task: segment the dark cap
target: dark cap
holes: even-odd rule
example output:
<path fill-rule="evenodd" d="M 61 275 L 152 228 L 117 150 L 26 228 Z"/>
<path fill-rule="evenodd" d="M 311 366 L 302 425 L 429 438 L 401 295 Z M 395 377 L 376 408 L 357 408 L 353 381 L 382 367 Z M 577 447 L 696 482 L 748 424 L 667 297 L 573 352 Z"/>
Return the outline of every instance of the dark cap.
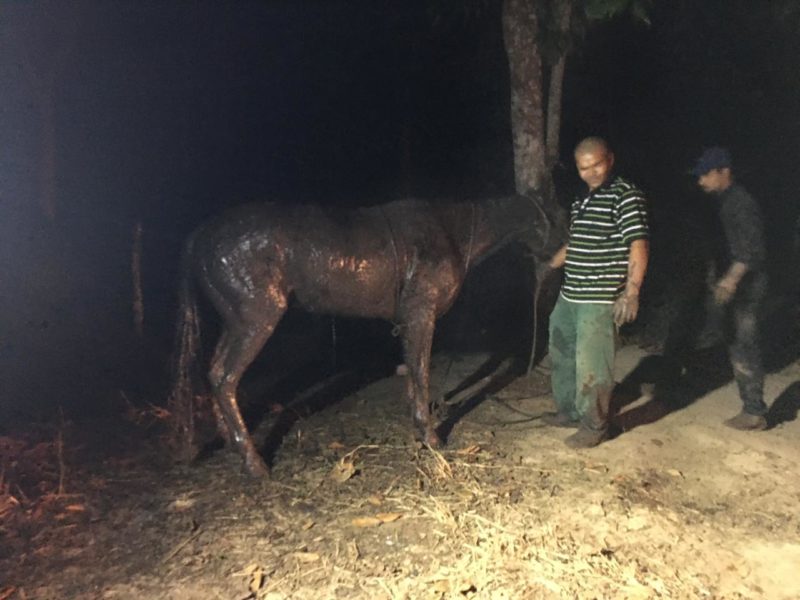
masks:
<path fill-rule="evenodd" d="M 728 168 L 732 166 L 731 156 L 729 150 L 723 147 L 715 146 L 714 147 L 706 148 L 696 162 L 694 167 L 691 172 L 694 176 L 699 177 L 704 175 L 710 171 L 715 169 Z"/>

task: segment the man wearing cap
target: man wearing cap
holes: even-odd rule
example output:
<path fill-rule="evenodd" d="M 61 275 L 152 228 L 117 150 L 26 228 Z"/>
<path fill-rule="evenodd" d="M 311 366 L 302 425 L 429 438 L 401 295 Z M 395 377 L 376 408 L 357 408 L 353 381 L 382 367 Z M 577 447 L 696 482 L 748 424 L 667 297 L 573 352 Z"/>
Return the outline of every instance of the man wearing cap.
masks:
<path fill-rule="evenodd" d="M 551 267 L 565 267 L 564 282 L 550 320 L 550 354 L 552 361 L 552 389 L 558 412 L 542 418 L 549 425 L 579 428 L 564 441 L 571 448 L 595 447 L 607 438 L 610 400 L 614 385 L 615 327 L 634 320 L 638 314 L 639 294 L 648 262 L 648 229 L 646 203 L 640 190 L 625 179 L 612 174 L 614 156 L 604 139 L 592 137 L 580 142 L 575 150 L 576 168 L 587 189 L 571 206 L 569 242 L 552 258 Z"/>
<path fill-rule="evenodd" d="M 729 262 L 727 269 L 716 282 L 713 292 L 715 303 L 732 314 L 735 334 L 729 345 L 729 353 L 743 408 L 739 414 L 725 422 L 730 427 L 741 430 L 761 430 L 767 428 L 767 407 L 763 400 L 763 369 L 758 342 L 758 311 L 766 293 L 765 252 L 762 215 L 759 206 L 750 194 L 733 179 L 731 153 L 723 147 L 712 147 L 706 149 L 698 159 L 692 172 L 702 190 L 717 199 L 719 213 L 725 237 Z"/>

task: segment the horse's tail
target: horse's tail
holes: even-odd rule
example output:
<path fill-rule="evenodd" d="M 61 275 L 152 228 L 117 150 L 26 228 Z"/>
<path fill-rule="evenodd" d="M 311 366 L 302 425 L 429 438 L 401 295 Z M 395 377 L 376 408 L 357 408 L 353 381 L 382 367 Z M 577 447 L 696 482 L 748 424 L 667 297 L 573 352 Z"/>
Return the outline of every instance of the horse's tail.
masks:
<path fill-rule="evenodd" d="M 192 273 L 192 238 L 190 237 L 183 249 L 180 266 L 179 281 L 179 304 L 172 360 L 172 386 L 168 402 L 172 424 L 171 441 L 175 451 L 181 458 L 190 459 L 197 455 L 195 428 L 195 390 L 198 379 L 197 368 L 197 358 L 200 353 L 200 320 L 196 294 Z"/>

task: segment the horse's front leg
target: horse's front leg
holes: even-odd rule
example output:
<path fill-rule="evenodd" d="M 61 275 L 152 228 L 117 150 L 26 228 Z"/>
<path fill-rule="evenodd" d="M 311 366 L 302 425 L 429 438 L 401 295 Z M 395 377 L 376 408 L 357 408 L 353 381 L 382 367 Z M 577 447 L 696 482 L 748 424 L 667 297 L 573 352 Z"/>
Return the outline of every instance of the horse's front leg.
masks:
<path fill-rule="evenodd" d="M 433 309 L 422 310 L 410 311 L 406 316 L 405 326 L 403 332 L 403 343 L 405 360 L 408 370 L 406 378 L 407 395 L 412 407 L 414 421 L 422 434 L 423 441 L 432 447 L 441 447 L 441 441 L 432 422 L 429 398 L 430 368 L 431 349 L 435 322 L 435 315 Z"/>

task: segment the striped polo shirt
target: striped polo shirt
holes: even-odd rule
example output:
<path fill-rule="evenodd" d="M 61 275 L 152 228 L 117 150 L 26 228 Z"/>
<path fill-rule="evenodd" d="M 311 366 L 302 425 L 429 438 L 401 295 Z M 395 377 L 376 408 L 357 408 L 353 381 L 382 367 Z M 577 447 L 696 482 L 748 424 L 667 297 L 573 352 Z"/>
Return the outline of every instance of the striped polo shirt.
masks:
<path fill-rule="evenodd" d="M 637 187 L 620 177 L 614 176 L 603 185 L 572 204 L 570 216 L 570 234 L 565 267 L 565 276 L 561 294 L 566 300 L 588 303 L 613 303 L 624 288 L 627 274 L 630 244 L 635 240 L 648 238 L 647 206 L 643 194 Z"/>

